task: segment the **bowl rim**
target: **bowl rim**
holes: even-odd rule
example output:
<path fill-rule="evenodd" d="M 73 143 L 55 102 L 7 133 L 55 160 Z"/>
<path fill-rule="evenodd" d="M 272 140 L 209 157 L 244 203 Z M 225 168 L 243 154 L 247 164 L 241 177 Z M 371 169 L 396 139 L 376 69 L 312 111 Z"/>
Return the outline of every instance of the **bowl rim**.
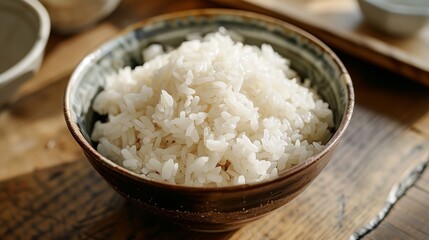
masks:
<path fill-rule="evenodd" d="M 93 159 L 104 166 L 119 174 L 154 187 L 180 191 L 210 193 L 221 192 L 233 192 L 258 188 L 278 182 L 290 177 L 304 170 L 317 162 L 330 152 L 338 143 L 341 137 L 344 133 L 351 119 L 353 111 L 355 98 L 351 78 L 344 65 L 332 50 L 317 38 L 303 30 L 279 19 L 248 11 L 216 8 L 209 8 L 205 9 L 198 9 L 188 10 L 164 14 L 146 19 L 127 27 L 111 40 L 101 46 L 98 50 L 103 49 L 115 44 L 115 41 L 137 29 L 162 21 L 171 20 L 192 16 L 219 16 L 221 15 L 234 16 L 265 22 L 271 25 L 275 25 L 293 32 L 303 37 L 323 50 L 333 61 L 340 71 L 339 77 L 345 86 L 346 92 L 346 106 L 344 114 L 340 121 L 338 128 L 330 139 L 322 148 L 323 149 L 303 162 L 288 169 L 281 171 L 277 177 L 259 182 L 238 185 L 214 187 L 200 186 L 175 185 L 147 178 L 129 170 L 115 163 L 102 155 L 86 140 L 75 121 L 73 119 L 70 101 L 71 92 L 73 83 L 78 80 L 80 75 L 86 68 L 88 63 L 98 56 L 98 51 L 96 50 L 88 55 L 81 61 L 71 77 L 67 86 L 64 99 L 64 114 L 66 123 L 72 135 L 86 154 L 92 155 Z"/>
<path fill-rule="evenodd" d="M 47 42 L 49 37 L 51 25 L 49 15 L 47 11 L 44 7 L 39 1 L 35 0 L 22 0 L 14 2 L 17 4 L 25 4 L 35 11 L 38 17 L 40 22 L 39 26 L 37 39 L 35 40 L 33 45 L 23 58 L 22 58 L 15 64 L 13 66 L 2 73 L 0 73 L 0 85 L 6 84 L 12 81 L 22 74 L 24 74 L 35 60 L 42 55 Z"/>

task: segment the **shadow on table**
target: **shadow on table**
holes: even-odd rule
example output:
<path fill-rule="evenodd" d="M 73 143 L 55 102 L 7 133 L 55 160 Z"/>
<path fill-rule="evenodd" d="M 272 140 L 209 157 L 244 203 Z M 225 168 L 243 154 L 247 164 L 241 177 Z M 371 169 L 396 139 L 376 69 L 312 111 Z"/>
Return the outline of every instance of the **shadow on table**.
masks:
<path fill-rule="evenodd" d="M 142 211 L 128 203 L 124 203 L 122 207 L 113 212 L 97 221 L 91 223 L 91 225 L 86 227 L 85 232 L 87 235 L 97 239 L 108 239 L 106 238 L 121 239 L 193 239 L 216 240 L 229 239 L 235 232 L 213 233 L 203 233 L 186 230 L 174 225 L 165 222 L 153 216 Z"/>
<path fill-rule="evenodd" d="M 10 112 L 15 118 L 36 121 L 40 119 L 50 118 L 51 117 L 57 115 L 63 111 L 64 94 L 67 83 L 70 76 L 68 74 L 67 76 L 59 78 L 40 89 L 21 96 L 12 103 L 7 107 Z"/>

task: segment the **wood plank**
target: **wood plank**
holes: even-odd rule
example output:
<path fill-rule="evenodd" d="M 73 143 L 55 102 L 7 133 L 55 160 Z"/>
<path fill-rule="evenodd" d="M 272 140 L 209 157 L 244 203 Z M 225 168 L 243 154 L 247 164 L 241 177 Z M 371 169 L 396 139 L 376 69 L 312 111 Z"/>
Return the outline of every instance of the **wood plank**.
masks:
<path fill-rule="evenodd" d="M 389 223 L 383 223 L 378 227 L 379 231 L 374 231 L 370 233 L 364 238 L 365 240 L 369 239 L 380 240 L 387 240 L 385 239 L 394 240 L 414 239 L 413 237 L 402 231 L 395 226 Z"/>
<path fill-rule="evenodd" d="M 422 204 L 408 197 L 404 197 L 399 201 L 390 215 L 385 220 L 391 222 L 396 222 L 398 227 L 401 228 L 409 227 L 408 232 L 413 233 L 413 236 L 418 236 L 425 237 L 429 236 L 429 230 L 428 226 L 429 218 L 429 210 Z"/>
<path fill-rule="evenodd" d="M 363 238 L 366 239 L 390 239 L 392 232 L 398 233 L 398 235 L 405 239 L 419 239 L 423 240 L 429 238 L 429 230 L 428 226 L 429 218 L 429 209 L 428 205 L 429 193 L 423 191 L 419 189 L 418 184 L 422 181 L 423 177 L 429 175 L 429 171 L 425 170 L 419 179 L 417 180 L 416 185 L 413 185 L 402 198 L 397 201 L 392 209 L 379 225 Z"/>
<path fill-rule="evenodd" d="M 228 239 L 234 232 L 229 233 L 209 234 L 190 232 L 162 222 L 132 206 L 110 188 L 91 167 L 86 161 L 78 161 L 40 171 L 0 183 L 0 220 L 0 239 L 145 239 L 204 239 L 208 240 L 221 239 Z"/>
<path fill-rule="evenodd" d="M 0 183 L 0 208 L 5 210 L 0 213 L 0 239 L 33 238 L 80 238 L 103 239 L 109 238 L 168 239 L 183 237 L 189 239 L 284 239 L 291 237 L 291 232 L 284 231 L 288 224 L 283 223 L 284 218 L 291 218 L 305 214 L 305 210 L 298 208 L 294 210 L 294 215 L 285 216 L 279 211 L 237 231 L 227 233 L 209 234 L 190 232 L 170 225 L 148 215 L 126 202 L 106 184 L 84 159 L 76 162 L 40 171 Z M 365 239 L 411 239 L 425 239 L 428 235 L 410 235 L 410 230 L 404 227 L 407 223 L 404 217 L 392 214 L 375 231 L 370 233 Z M 255 235 L 253 231 L 248 231 L 254 228 L 264 233 Z M 420 229 L 425 230 L 424 221 L 421 221 Z M 387 221 L 392 218 L 396 221 Z M 307 239 L 308 235 L 301 238 Z M 278 224 L 266 224 L 274 222 Z M 405 205 L 409 205 L 409 201 Z"/>
<path fill-rule="evenodd" d="M 419 203 L 424 205 L 425 207 L 429 209 L 429 193 L 421 190 L 417 185 L 413 187 L 408 191 L 406 196 L 415 201 Z M 428 172 L 429 172 L 429 171 L 425 171 Z"/>

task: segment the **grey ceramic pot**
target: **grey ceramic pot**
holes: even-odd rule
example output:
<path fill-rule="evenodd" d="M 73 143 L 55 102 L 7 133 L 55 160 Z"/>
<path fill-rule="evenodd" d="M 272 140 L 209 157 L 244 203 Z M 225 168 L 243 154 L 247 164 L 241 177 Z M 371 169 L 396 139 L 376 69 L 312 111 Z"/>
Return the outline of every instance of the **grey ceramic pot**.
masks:
<path fill-rule="evenodd" d="M 0 51 L 0 108 L 4 105 L 11 102 L 14 94 L 23 83 L 30 79 L 39 69 L 44 56 L 44 52 L 50 33 L 50 21 L 48 13 L 42 5 L 36 0 L 15 0 L 13 1 L 0 1 L 0 45 L 2 48 Z"/>

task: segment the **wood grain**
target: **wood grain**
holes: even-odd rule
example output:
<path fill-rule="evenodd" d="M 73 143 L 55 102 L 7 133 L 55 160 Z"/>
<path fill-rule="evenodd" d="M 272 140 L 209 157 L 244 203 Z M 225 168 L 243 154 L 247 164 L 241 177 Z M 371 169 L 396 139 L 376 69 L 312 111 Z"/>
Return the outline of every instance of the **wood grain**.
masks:
<path fill-rule="evenodd" d="M 34 173 L 0 183 L 0 209 L 2 209 L 0 216 L 0 239 L 144 239 L 205 239 L 210 240 L 227 238 L 234 233 L 208 234 L 189 232 L 162 222 L 129 204 L 104 182 L 86 161 L 80 160 L 74 162 Z"/>
<path fill-rule="evenodd" d="M 429 171 L 426 171 L 420 179 L 416 183 L 406 194 L 404 197 L 399 200 L 390 213 L 380 225 L 380 226 L 368 234 L 364 239 L 419 239 L 424 240 L 429 238 L 429 230 L 428 226 L 429 218 L 429 190 L 425 189 L 429 187 Z M 392 233 L 391 237 L 388 238 L 387 232 Z"/>
<path fill-rule="evenodd" d="M 87 239 L 240 239 L 347 239 L 353 232 L 366 223 L 381 209 L 392 186 L 400 180 L 404 174 L 429 156 L 429 90 L 413 83 L 408 79 L 374 66 L 338 51 L 351 75 L 355 86 L 357 100 L 356 109 L 351 123 L 331 162 L 316 180 L 304 193 L 284 207 L 266 217 L 235 232 L 211 235 L 188 232 L 161 222 L 134 208 L 119 197 L 94 171 L 86 162 L 79 148 L 66 129 L 62 112 L 63 91 L 73 68 L 81 57 L 123 27 L 144 18 L 166 12 L 194 8 L 223 6 L 210 2 L 193 0 L 184 2 L 123 0 L 116 12 L 104 21 L 85 32 L 70 36 L 51 35 L 44 63 L 39 75 L 25 86 L 17 96 L 15 102 L 0 112 L 0 221 L 0 239 L 29 238 L 33 237 L 60 239 L 68 238 Z M 380 225 L 379 231 L 368 237 L 375 239 L 387 239 L 394 237 L 427 236 L 424 216 L 415 215 L 411 218 L 399 218 L 394 221 L 408 222 L 407 228 L 397 228 L 398 222 L 388 222 Z M 411 211 L 423 212 L 422 205 L 427 209 L 427 197 L 429 177 L 425 174 L 410 194 L 409 201 L 415 202 Z"/>
<path fill-rule="evenodd" d="M 179 237 L 188 239 L 315 239 L 314 234 L 296 235 L 291 236 L 293 231 L 285 232 L 285 226 L 308 225 L 307 220 L 300 223 L 292 223 L 286 219 L 295 219 L 302 214 L 306 215 L 304 210 L 297 209 L 287 215 L 283 209 L 240 230 L 226 233 L 208 234 L 187 231 L 163 222 L 127 203 L 106 184 L 84 159 L 30 174 L 0 183 L 0 209 L 4 209 L 0 215 L 0 239 L 7 239 L 143 239 L 175 239 Z M 427 224 L 429 217 L 428 203 L 423 201 L 429 197 L 429 192 L 422 191 L 418 186 L 414 186 L 395 206 L 390 215 L 373 231 L 364 239 L 426 239 L 429 235 Z M 338 199 L 340 206 L 347 200 L 343 197 Z M 419 184 L 429 184 L 423 180 L 418 180 Z M 329 235 L 325 235 L 326 239 L 335 239 Z M 323 223 L 323 219 L 319 219 L 319 224 Z M 424 174 L 429 177 L 429 171 Z M 341 237 L 336 239 L 345 239 Z"/>

